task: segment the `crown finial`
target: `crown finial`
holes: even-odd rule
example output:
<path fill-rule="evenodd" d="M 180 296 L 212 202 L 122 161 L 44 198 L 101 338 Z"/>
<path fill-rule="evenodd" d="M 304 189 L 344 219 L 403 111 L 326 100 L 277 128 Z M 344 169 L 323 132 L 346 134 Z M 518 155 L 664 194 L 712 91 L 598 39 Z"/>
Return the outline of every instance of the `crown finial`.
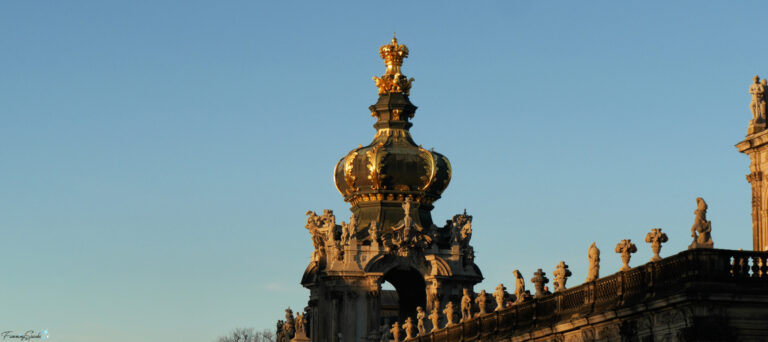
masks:
<path fill-rule="evenodd" d="M 404 59 L 408 57 L 409 51 L 406 46 L 397 42 L 396 33 L 393 33 L 393 37 L 390 44 L 382 45 L 379 50 L 381 58 L 384 59 L 386 66 L 385 74 L 381 77 L 372 77 L 379 89 L 379 94 L 397 93 L 400 92 L 409 95 L 409 91 L 414 78 L 409 79 L 401 73 L 401 67 Z"/>

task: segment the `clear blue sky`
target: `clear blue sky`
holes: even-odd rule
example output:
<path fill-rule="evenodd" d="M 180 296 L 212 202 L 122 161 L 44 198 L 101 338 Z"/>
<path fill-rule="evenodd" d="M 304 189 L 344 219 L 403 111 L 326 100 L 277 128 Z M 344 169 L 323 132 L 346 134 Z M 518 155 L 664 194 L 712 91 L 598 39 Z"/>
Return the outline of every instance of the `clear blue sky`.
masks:
<path fill-rule="evenodd" d="M 450 157 L 455 176 L 432 214 L 438 223 L 466 208 L 474 217 L 475 258 L 487 279 L 475 290 L 492 289 L 500 282 L 512 283 L 511 270 L 520 269 L 528 280 L 537 267 L 550 273 L 561 259 L 572 265 L 571 287 L 585 279 L 587 248 L 594 240 L 603 251 L 603 275 L 618 271 L 620 259 L 612 250 L 619 240 L 630 237 L 639 247 L 631 264 L 638 265 L 651 257 L 644 233 L 659 226 L 671 237 L 661 253 L 666 256 L 687 248 L 696 196 L 709 201 L 715 247 L 751 249 L 750 189 L 745 179 L 749 160 L 732 146 L 744 137 L 749 115 L 747 89 L 754 74 L 768 74 L 767 2 L 637 1 L 364 2 L 228 1 L 6 1 L 0 6 L 0 331 L 48 328 L 52 341 L 211 341 L 235 327 L 273 328 L 285 307 L 303 308 L 309 293 L 298 284 L 313 248 L 304 226 L 306 210 L 334 209 L 340 221 L 348 219 L 348 207 L 334 188 L 331 173 L 335 162 L 351 149 L 373 139 L 373 121 L 367 109 L 378 97 L 371 77 L 385 71 L 377 50 L 395 32 L 412 53 L 402 70 L 416 81 L 410 98 L 418 107 L 412 131 L 415 141 Z"/>

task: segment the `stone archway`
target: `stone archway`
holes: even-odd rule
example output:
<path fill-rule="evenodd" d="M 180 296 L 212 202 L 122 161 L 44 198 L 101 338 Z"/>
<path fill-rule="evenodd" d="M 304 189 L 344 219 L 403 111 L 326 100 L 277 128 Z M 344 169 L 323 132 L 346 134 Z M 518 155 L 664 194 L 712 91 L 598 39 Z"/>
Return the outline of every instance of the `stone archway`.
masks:
<path fill-rule="evenodd" d="M 415 318 L 418 305 L 425 309 L 427 301 L 426 288 L 426 283 L 422 274 L 414 268 L 407 266 L 400 266 L 392 269 L 385 273 L 382 277 L 382 282 L 386 281 L 394 286 L 398 296 L 398 321 L 403 322 L 408 317 Z"/>

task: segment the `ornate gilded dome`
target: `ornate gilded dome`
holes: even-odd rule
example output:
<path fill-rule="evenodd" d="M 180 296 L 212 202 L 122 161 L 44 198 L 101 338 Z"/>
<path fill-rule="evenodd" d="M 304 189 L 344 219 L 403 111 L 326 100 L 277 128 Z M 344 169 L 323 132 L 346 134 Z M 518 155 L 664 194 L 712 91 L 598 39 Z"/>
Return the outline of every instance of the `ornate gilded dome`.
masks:
<path fill-rule="evenodd" d="M 406 198 L 411 198 L 418 211 L 418 217 L 413 218 L 424 227 L 432 226 L 431 214 L 432 203 L 437 200 L 449 184 L 451 177 L 451 168 L 449 160 L 443 155 L 432 150 L 426 150 L 414 142 L 409 131 L 416 108 L 409 100 L 409 92 L 413 79 L 407 79 L 400 69 L 404 58 L 407 58 L 409 51 L 405 45 L 399 44 L 394 37 L 391 43 L 380 47 L 380 53 L 387 66 L 385 75 L 373 78 L 379 90 L 379 98 L 376 104 L 369 107 L 371 115 L 378 119 L 374 126 L 376 133 L 371 143 L 354 149 L 340 159 L 335 168 L 334 175 L 337 189 L 352 206 L 351 210 L 357 218 L 359 229 L 364 230 L 372 221 L 376 221 L 385 230 L 403 218 L 402 204 Z"/>

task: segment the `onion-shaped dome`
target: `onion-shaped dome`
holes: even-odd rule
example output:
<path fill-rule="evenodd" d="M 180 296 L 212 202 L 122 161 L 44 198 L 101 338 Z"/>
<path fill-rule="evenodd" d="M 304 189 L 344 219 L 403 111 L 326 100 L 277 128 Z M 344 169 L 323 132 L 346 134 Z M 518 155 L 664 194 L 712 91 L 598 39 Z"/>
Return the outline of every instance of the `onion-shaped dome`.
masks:
<path fill-rule="evenodd" d="M 449 160 L 443 155 L 432 150 L 424 149 L 413 141 L 409 131 L 416 108 L 409 100 L 409 92 L 413 79 L 407 79 L 400 71 L 403 59 L 408 56 L 408 49 L 394 38 L 391 43 L 381 47 L 380 52 L 387 65 L 387 71 L 382 77 L 373 77 L 379 89 L 379 98 L 376 104 L 370 107 L 371 115 L 378 119 L 374 126 L 376 133 L 372 142 L 366 146 L 361 146 L 351 151 L 339 160 L 334 171 L 336 187 L 343 196 L 344 200 L 352 204 L 352 211 L 357 217 L 359 230 L 365 230 L 372 221 L 377 221 L 380 227 L 385 230 L 403 218 L 402 202 L 409 197 L 418 209 L 418 217 L 412 218 L 423 227 L 430 227 L 432 223 L 430 214 L 432 203 L 438 199 L 449 184 L 451 177 L 451 168 Z"/>

